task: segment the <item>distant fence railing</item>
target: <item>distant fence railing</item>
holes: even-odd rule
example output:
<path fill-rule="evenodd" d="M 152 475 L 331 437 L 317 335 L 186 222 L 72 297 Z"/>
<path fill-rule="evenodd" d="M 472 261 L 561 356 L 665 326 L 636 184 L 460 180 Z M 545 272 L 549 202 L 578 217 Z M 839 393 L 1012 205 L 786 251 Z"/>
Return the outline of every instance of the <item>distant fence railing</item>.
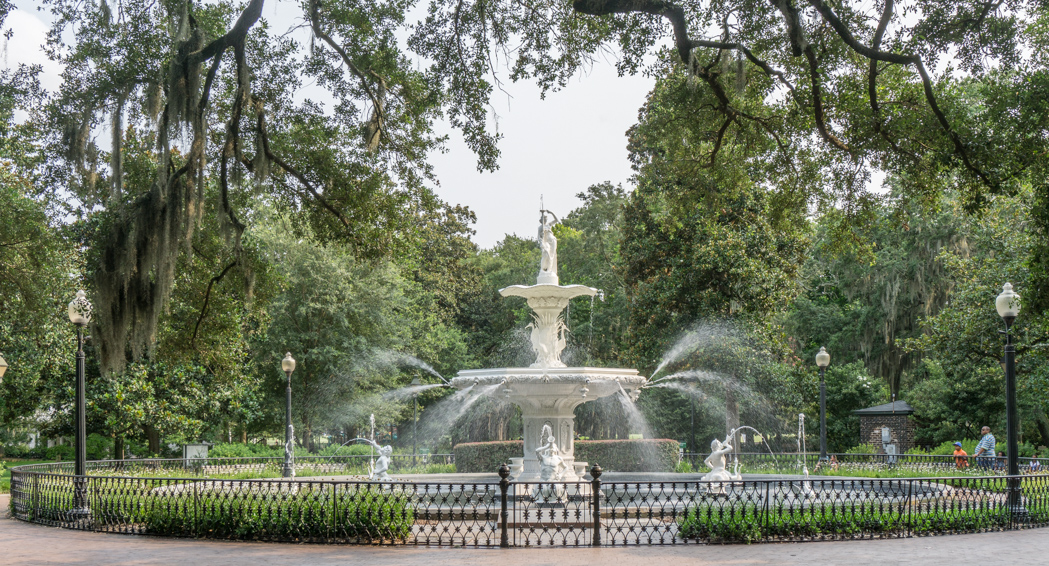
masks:
<path fill-rule="evenodd" d="M 191 475 L 175 477 L 185 471 L 185 461 L 156 460 L 90 463 L 88 476 L 70 475 L 71 463 L 13 467 L 11 479 L 11 512 L 17 520 L 88 531 L 223 539 L 362 544 L 503 547 L 552 545 L 587 546 L 835 540 L 916 536 L 1040 527 L 1049 525 L 1049 476 L 1042 475 L 879 479 L 851 478 L 794 478 L 716 482 L 675 480 L 675 474 L 662 474 L 667 481 L 603 481 L 600 467 L 590 469 L 591 480 L 564 483 L 512 482 L 505 466 L 497 476 L 477 481 L 377 481 L 334 479 L 228 479 Z M 220 459 L 225 466 L 256 465 L 258 459 Z"/>
<path fill-rule="evenodd" d="M 200 459 L 192 458 L 158 459 L 154 458 L 88 461 L 85 470 L 90 474 L 97 471 L 110 472 L 118 471 L 126 474 L 145 471 L 151 474 L 162 472 L 171 473 L 177 471 L 178 477 L 249 474 L 267 474 L 279 478 L 284 458 L 278 457 L 209 457 Z M 368 475 L 377 457 L 365 454 L 340 456 L 295 456 L 294 467 L 298 476 L 335 475 Z M 454 465 L 454 454 L 395 454 L 390 457 L 389 473 L 426 473 L 431 465 Z M 73 474 L 73 462 L 26 465 L 19 468 L 28 471 L 46 470 Z"/>
<path fill-rule="evenodd" d="M 771 453 L 749 452 L 727 455 L 731 466 L 736 460 L 747 472 L 792 473 L 801 469 L 803 463 L 810 471 L 831 468 L 858 469 L 902 468 L 918 472 L 940 473 L 959 470 L 959 458 L 952 455 L 890 454 L 861 454 L 837 453 L 827 454 L 834 460 L 820 465 L 818 453 Z M 1006 458 L 993 456 L 984 458 L 963 457 L 962 469 L 977 475 L 1005 475 Z M 1049 464 L 1049 458 L 1019 457 L 1020 473 L 1042 473 Z M 681 461 L 689 462 L 695 470 L 705 469 L 703 462 L 709 454 L 684 452 Z"/>

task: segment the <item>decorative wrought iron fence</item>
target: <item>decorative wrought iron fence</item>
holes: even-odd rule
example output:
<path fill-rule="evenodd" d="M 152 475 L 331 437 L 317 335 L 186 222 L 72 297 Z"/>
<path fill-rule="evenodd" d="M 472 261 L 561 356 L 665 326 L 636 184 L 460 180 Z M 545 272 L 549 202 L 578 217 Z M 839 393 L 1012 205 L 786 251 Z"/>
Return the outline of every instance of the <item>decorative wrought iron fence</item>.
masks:
<path fill-rule="evenodd" d="M 14 467 L 11 479 L 11 512 L 15 518 L 42 524 L 89 531 L 245 540 L 363 544 L 502 547 L 541 546 L 592 546 L 799 541 L 903 537 L 1040 527 L 1049 525 L 1049 476 L 1042 475 L 884 479 L 847 478 L 777 479 L 722 482 L 673 481 L 673 474 L 664 474 L 668 481 L 603 481 L 599 466 L 591 469 L 592 480 L 564 483 L 510 482 L 508 468 L 478 481 L 378 482 L 340 479 L 229 479 L 191 475 L 184 477 L 165 476 L 163 472 L 186 471 L 185 461 L 92 462 L 87 477 L 72 476 L 69 463 Z M 255 465 L 223 458 L 221 466 Z"/>

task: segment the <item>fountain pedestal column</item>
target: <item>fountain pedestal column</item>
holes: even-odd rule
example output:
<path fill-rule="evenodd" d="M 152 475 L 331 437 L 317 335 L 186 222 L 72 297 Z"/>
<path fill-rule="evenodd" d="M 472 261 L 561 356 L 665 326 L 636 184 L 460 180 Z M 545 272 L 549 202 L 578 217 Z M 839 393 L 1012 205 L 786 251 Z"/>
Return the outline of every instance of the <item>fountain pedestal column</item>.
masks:
<path fill-rule="evenodd" d="M 556 414 L 552 411 L 548 414 L 534 414 L 528 415 L 522 407 L 522 416 L 524 432 L 524 451 L 523 472 L 514 480 L 519 481 L 540 481 L 540 465 L 536 451 L 540 446 L 540 433 L 544 425 L 550 426 L 556 440 L 560 455 L 566 467 L 561 479 L 563 481 L 577 481 L 581 478 L 575 473 L 574 438 L 574 413 L 570 409 L 567 414 Z"/>

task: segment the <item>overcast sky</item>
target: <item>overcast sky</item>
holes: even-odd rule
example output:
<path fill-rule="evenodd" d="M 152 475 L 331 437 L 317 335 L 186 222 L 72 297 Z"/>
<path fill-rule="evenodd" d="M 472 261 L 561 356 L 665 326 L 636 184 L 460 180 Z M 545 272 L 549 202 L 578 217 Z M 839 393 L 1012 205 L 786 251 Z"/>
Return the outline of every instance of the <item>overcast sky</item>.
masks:
<path fill-rule="evenodd" d="M 549 93 L 545 101 L 539 98 L 539 89 L 530 83 L 504 84 L 505 93 L 498 92 L 493 99 L 493 111 L 498 117 L 498 129 L 502 135 L 500 169 L 493 173 L 477 173 L 476 156 L 463 144 L 460 134 L 441 124 L 439 130 L 451 134 L 447 153 L 433 155 L 431 159 L 440 183 L 434 190 L 447 202 L 469 206 L 477 215 L 475 242 L 489 248 L 508 234 L 533 237 L 538 224 L 539 203 L 541 194 L 547 208 L 561 218 L 581 203 L 575 196 L 593 184 L 610 181 L 630 189 L 625 132 L 636 120 L 638 110 L 652 86 L 652 79 L 641 77 L 617 77 L 612 61 L 598 63 L 584 75 L 575 77 L 567 88 L 560 92 Z M 44 64 L 43 86 L 52 92 L 59 84 L 59 66 L 48 61 L 41 48 L 50 14 L 35 11 L 33 0 L 15 0 L 18 10 L 8 15 L 5 27 L 15 30 L 15 35 L 6 46 L 4 66 L 23 62 Z M 270 20 L 289 3 L 275 3 L 263 12 Z"/>

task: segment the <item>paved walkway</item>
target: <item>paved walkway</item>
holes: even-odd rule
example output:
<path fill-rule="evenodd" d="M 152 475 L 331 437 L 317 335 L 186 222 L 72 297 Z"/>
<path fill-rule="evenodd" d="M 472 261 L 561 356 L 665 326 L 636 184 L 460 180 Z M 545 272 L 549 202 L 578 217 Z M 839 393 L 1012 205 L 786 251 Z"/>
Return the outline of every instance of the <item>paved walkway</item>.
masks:
<path fill-rule="evenodd" d="M 8 517 L 8 494 L 0 496 L 0 564 L 7 566 L 30 564 L 94 565 L 155 564 L 180 566 L 206 564 L 265 566 L 291 564 L 322 566 L 329 564 L 383 566 L 420 564 L 430 566 L 513 563 L 534 566 L 563 566 L 567 563 L 601 566 L 676 566 L 688 564 L 746 566 L 757 565 L 852 566 L 873 565 L 956 566 L 960 564 L 1044 564 L 1049 558 L 1049 529 L 891 540 L 750 545 L 600 548 L 466 549 L 305 545 L 192 540 L 84 532 L 28 524 Z"/>

